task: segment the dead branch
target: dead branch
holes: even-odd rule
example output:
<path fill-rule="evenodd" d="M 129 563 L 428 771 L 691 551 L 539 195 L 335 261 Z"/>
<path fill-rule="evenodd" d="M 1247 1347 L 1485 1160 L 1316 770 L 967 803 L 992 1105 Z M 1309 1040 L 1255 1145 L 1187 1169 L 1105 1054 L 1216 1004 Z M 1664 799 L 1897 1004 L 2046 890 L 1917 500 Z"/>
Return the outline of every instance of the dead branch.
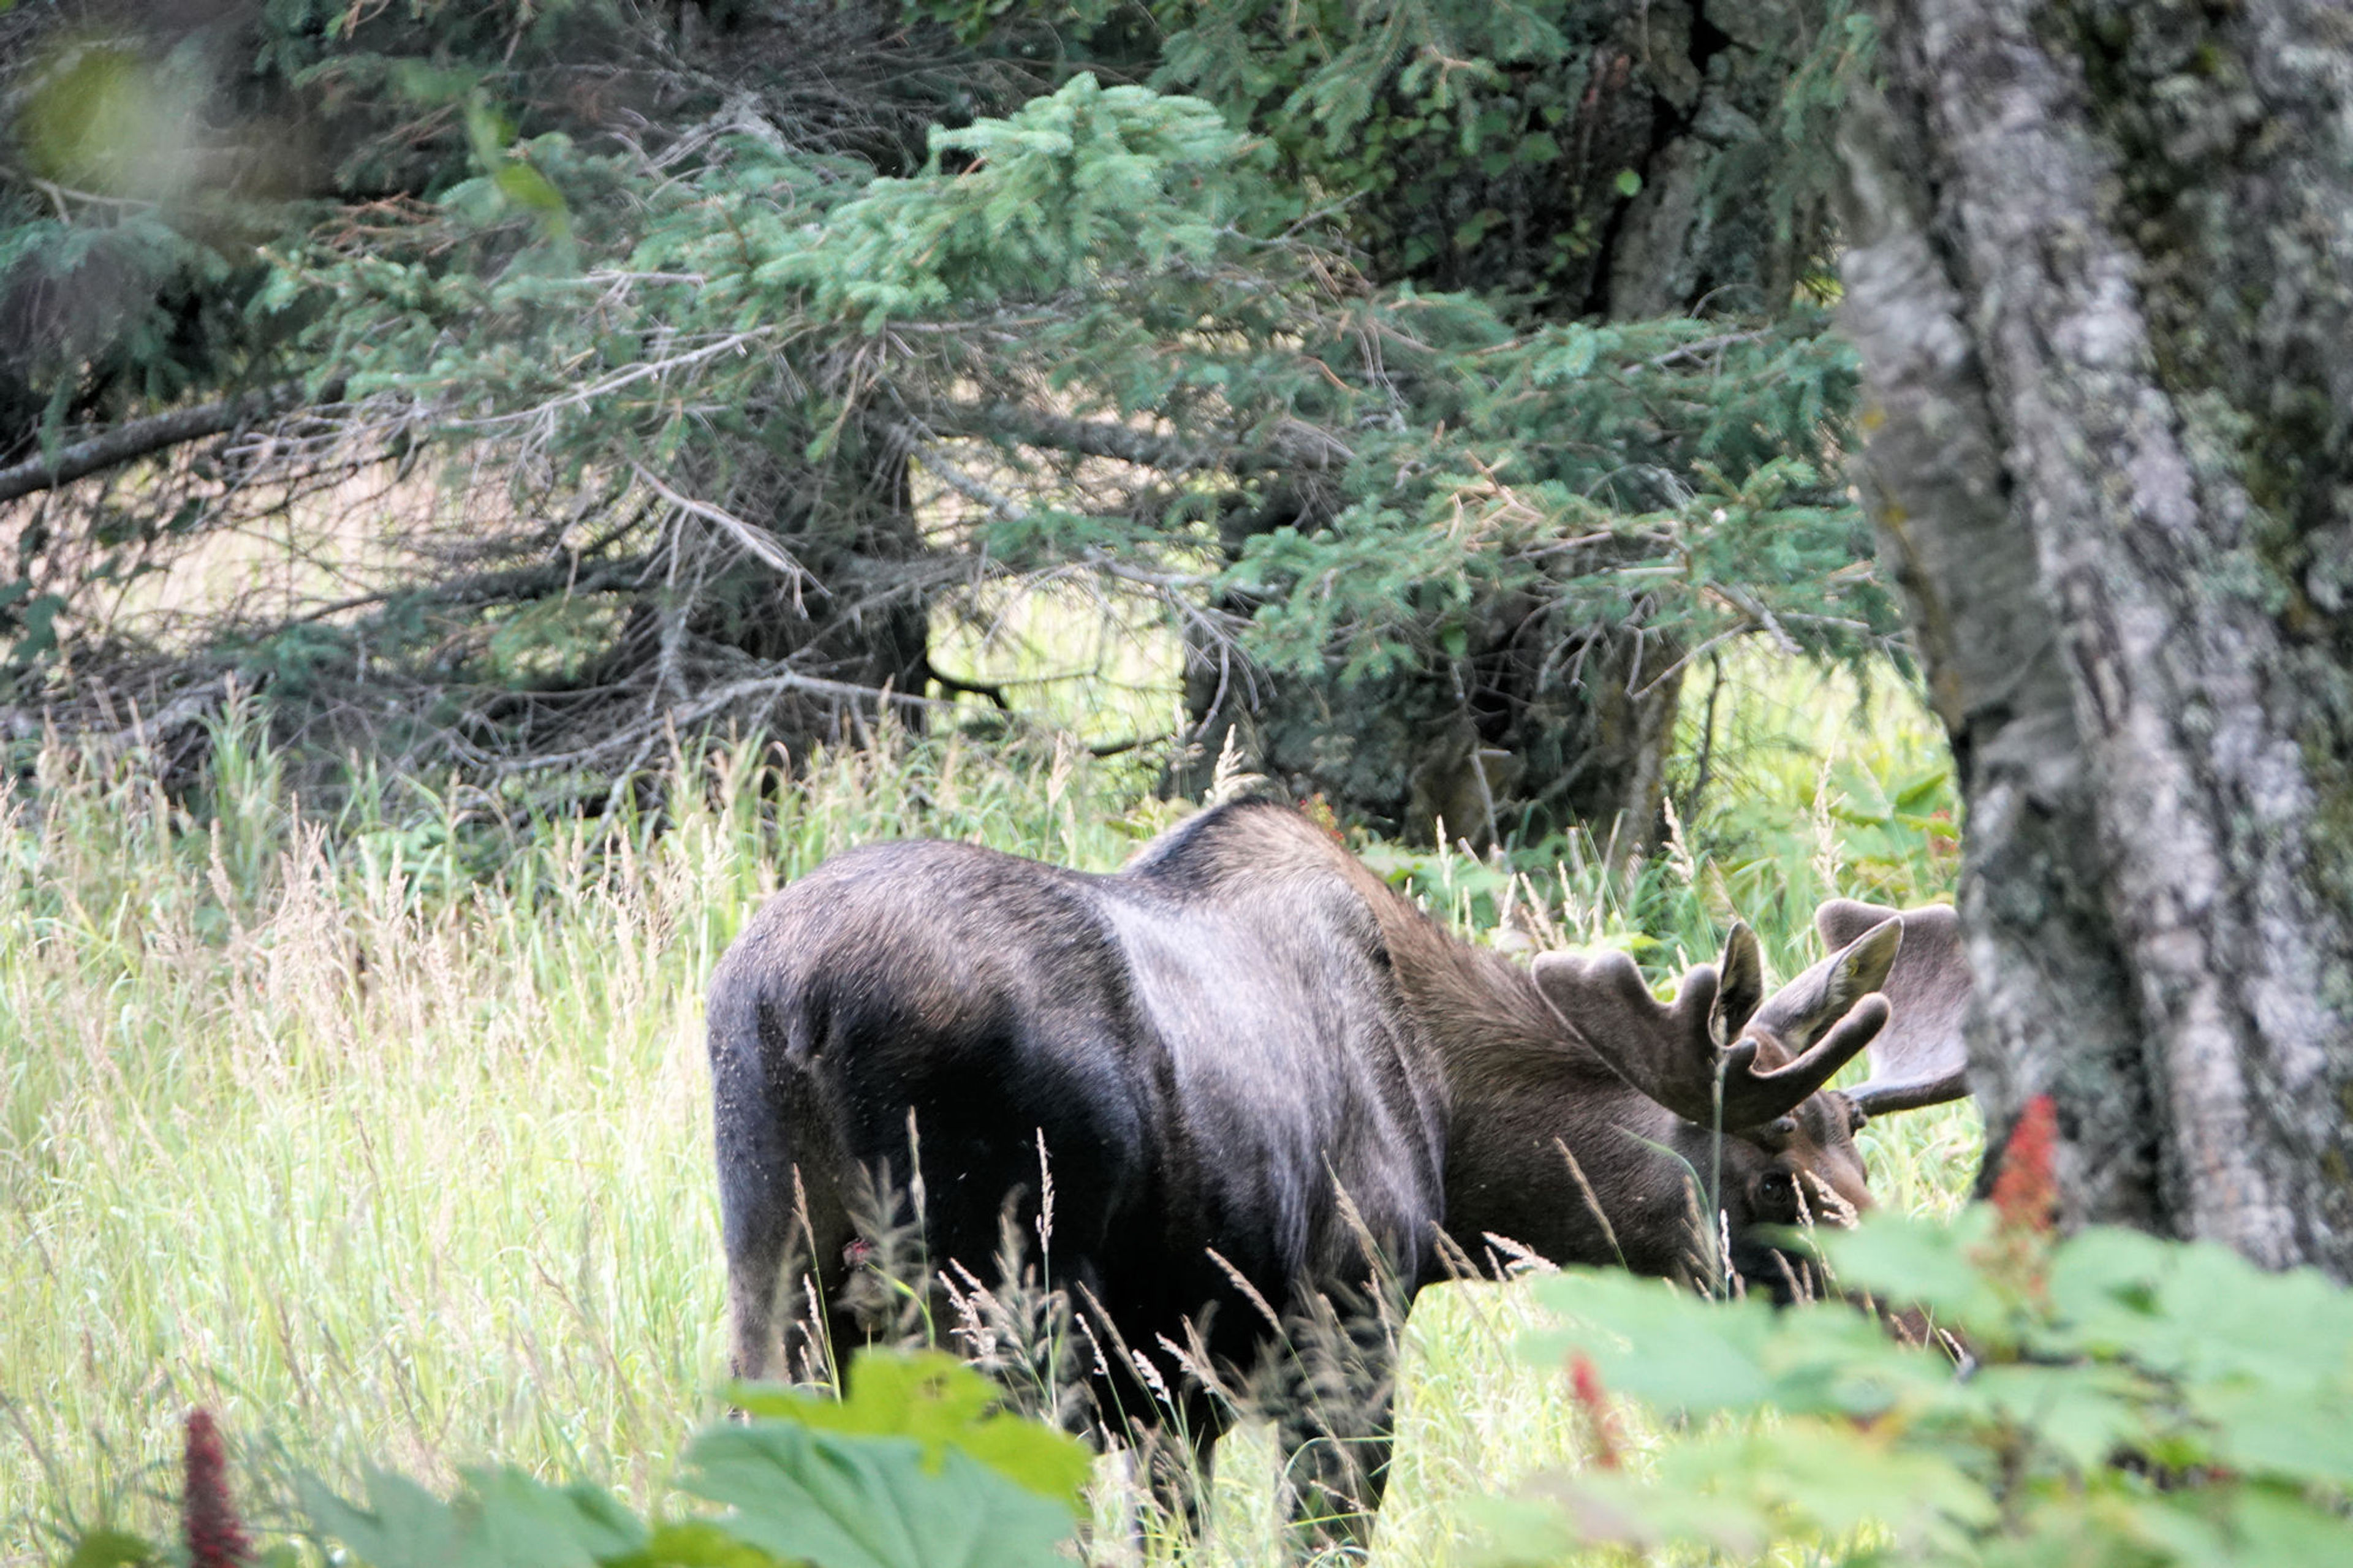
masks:
<path fill-rule="evenodd" d="M 795 691 L 853 701 L 930 710 L 953 707 L 941 700 L 790 672 L 781 672 L 708 689 L 694 700 L 663 710 L 589 746 L 564 753 L 519 757 L 503 763 L 499 772 L 509 774 L 587 765 L 629 751 L 649 736 L 684 731 L 739 702 Z"/>
<path fill-rule="evenodd" d="M 306 395 L 300 384 L 290 383 L 257 392 L 242 394 L 210 404 L 129 422 L 66 447 L 52 456 L 39 456 L 0 470 L 0 503 L 71 482 L 90 475 L 195 440 L 226 433 L 255 419 L 271 417 L 304 406 L 339 402 L 343 385 L 337 381 L 322 389 L 316 397 Z"/>
<path fill-rule="evenodd" d="M 78 749 L 96 755 L 111 755 L 132 748 L 155 745 L 199 721 L 227 698 L 233 677 L 224 672 L 176 694 L 153 714 L 135 717 L 130 724 L 111 730 L 87 730 L 60 735 Z M 55 716 L 26 708 L 0 709 L 0 735 L 16 741 L 41 737 Z"/>

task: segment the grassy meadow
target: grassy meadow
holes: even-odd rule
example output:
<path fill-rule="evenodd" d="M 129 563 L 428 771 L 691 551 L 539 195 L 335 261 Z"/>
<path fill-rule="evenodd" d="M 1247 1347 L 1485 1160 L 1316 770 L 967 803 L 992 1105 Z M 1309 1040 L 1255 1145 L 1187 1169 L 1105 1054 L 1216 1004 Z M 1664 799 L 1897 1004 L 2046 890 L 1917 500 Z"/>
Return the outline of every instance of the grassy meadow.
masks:
<path fill-rule="evenodd" d="M 1151 798 L 1154 757 L 1092 758 L 1079 743 L 902 737 L 790 769 L 744 745 L 680 757 L 663 832 L 635 821 L 501 826 L 465 797 L 366 779 L 330 813 L 290 797 L 249 713 L 221 726 L 206 787 L 175 804 L 133 765 L 47 752 L 30 784 L 0 787 L 0 1565 L 48 1561 L 63 1531 L 111 1519 L 164 1531 L 184 1409 L 210 1405 L 237 1446 L 241 1491 L 266 1529 L 296 1468 L 346 1482 L 371 1461 L 446 1486 L 458 1466 L 488 1458 L 609 1479 L 642 1505 L 659 1499 L 684 1435 L 718 1411 L 724 1348 L 700 993 L 713 962 L 761 896 L 841 847 L 925 833 L 1104 869 L 1191 806 Z M 1660 858 L 1611 871 L 1590 844 L 1531 847 L 1512 862 L 1367 846 L 1369 856 L 1481 941 L 1626 942 L 1660 973 L 1710 955 L 1735 914 L 1757 926 L 1779 973 L 1813 956 L 1807 913 L 1831 892 L 1912 901 L 1946 894 L 1953 866 L 1940 747 L 1901 690 L 1742 665 L 1726 676 L 1698 812 Z M 1456 1286 L 1427 1293 L 1411 1320 L 1398 1460 L 1374 1557 L 1393 1565 L 1468 1562 L 1464 1501 L 1579 1456 L 1578 1426 L 1553 1375 L 1513 1354 L 1533 1309 L 1513 1286 Z M 1979 1147 L 1965 1105 L 1874 1121 L 1863 1140 L 1883 1200 L 1916 1211 L 1952 1205 Z M 1279 1536 L 1264 1435 L 1243 1433 L 1220 1456 L 1213 1534 L 1189 1562 L 1268 1562 Z"/>

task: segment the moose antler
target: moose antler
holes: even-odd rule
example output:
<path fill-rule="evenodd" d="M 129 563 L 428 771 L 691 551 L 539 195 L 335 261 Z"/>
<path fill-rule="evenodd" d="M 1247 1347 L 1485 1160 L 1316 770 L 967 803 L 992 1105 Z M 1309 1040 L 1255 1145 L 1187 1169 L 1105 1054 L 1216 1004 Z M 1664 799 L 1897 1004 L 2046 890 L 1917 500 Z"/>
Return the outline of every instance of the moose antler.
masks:
<path fill-rule="evenodd" d="M 1891 918 L 1810 970 L 1769 998 L 1763 998 L 1757 940 L 1744 922 L 1734 925 L 1720 966 L 1698 965 L 1687 973 L 1672 1005 L 1653 998 L 1630 957 L 1619 952 L 1590 958 L 1558 952 L 1539 955 L 1532 968 L 1536 985 L 1570 1029 L 1631 1086 L 1687 1121 L 1732 1130 L 1769 1123 L 1810 1096 L 1873 1039 L 1888 1017 L 1887 1003 L 1871 994 L 1894 962 L 1905 928 Z M 1766 1068 L 1757 1067 L 1759 1050 L 1767 1051 Z"/>
<path fill-rule="evenodd" d="M 1972 991 L 1970 975 L 1961 949 L 1957 914 L 1950 907 L 1930 906 L 1902 912 L 1854 900 L 1834 900 L 1817 910 L 1816 927 L 1826 944 L 1835 946 L 1852 940 L 1856 933 L 1900 920 L 1905 933 L 1899 955 L 1881 987 L 1892 1005 L 1892 1020 L 1868 1048 L 1872 1072 L 1869 1081 L 1844 1093 L 1858 1110 L 1868 1116 L 1914 1109 L 1968 1096 L 1967 1051 L 1962 1027 Z"/>

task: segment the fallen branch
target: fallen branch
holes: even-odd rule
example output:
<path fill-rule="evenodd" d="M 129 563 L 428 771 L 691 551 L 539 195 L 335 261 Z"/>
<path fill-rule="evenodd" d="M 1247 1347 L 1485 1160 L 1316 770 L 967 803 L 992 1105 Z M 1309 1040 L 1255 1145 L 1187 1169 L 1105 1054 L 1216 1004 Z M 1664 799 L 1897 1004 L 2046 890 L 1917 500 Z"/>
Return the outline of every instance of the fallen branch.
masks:
<path fill-rule="evenodd" d="M 560 591 L 567 596 L 586 595 L 643 585 L 653 566 L 652 558 L 643 554 L 612 562 L 589 564 L 563 561 L 482 573 L 438 585 L 402 584 L 318 605 L 294 616 L 289 624 L 318 623 L 348 611 L 400 601 L 406 603 L 451 608 L 513 601 L 537 600 Z"/>
<path fill-rule="evenodd" d="M 59 740 L 80 750 L 100 754 L 114 754 L 135 746 L 152 746 L 198 721 L 228 696 L 232 677 L 225 672 L 178 693 L 151 715 L 135 718 L 131 724 L 111 731 L 59 731 Z M 48 726 L 48 714 L 22 708 L 0 709 L 0 734 L 16 741 L 40 737 Z"/>
<path fill-rule="evenodd" d="M 288 384 L 256 393 L 246 393 L 200 406 L 129 422 L 49 455 L 39 456 L 0 470 L 0 502 L 8 501 L 190 442 L 226 433 L 253 419 L 278 416 L 306 405 L 333 403 L 342 397 L 341 381 L 325 386 L 316 398 L 306 396 L 299 384 Z"/>

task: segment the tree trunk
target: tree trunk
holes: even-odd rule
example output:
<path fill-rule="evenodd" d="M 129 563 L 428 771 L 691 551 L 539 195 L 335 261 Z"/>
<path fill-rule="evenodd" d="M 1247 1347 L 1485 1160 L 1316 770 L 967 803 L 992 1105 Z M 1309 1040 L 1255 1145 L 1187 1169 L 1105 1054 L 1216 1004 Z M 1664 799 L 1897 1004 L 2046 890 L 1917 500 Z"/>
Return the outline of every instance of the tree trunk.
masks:
<path fill-rule="evenodd" d="M 1882 0 L 1883 94 L 1850 118 L 1846 319 L 1866 364 L 1866 501 L 1911 609 L 1935 703 L 1950 732 L 1969 813 L 1961 903 L 1980 1001 L 1971 1065 L 1998 1144 L 2028 1095 L 2050 1092 L 2061 1114 L 2063 1193 L 2070 1216 L 2225 1242 L 2266 1266 L 2310 1263 L 2353 1279 L 2353 18 L 2337 0 L 2251 0 L 2233 7 L 2167 0 Z"/>

